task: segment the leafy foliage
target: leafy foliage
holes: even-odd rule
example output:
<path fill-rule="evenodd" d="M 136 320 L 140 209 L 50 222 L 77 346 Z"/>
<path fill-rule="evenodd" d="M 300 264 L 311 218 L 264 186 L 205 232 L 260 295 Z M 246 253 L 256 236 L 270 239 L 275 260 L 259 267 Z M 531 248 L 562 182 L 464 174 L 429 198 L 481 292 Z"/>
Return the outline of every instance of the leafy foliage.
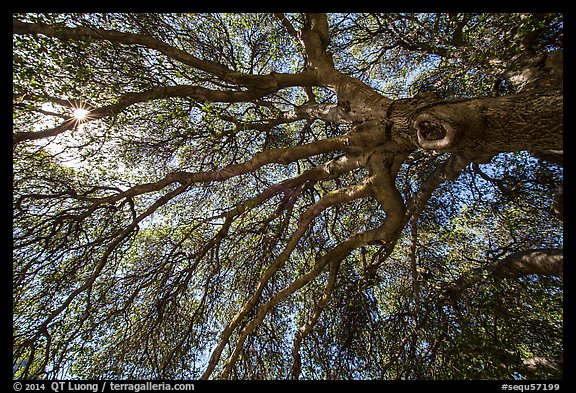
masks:
<path fill-rule="evenodd" d="M 557 277 L 530 274 L 506 279 L 490 273 L 492 264 L 525 249 L 562 249 L 562 221 L 555 212 L 554 198 L 563 178 L 563 166 L 532 151 L 510 151 L 505 143 L 485 161 L 469 161 L 449 182 L 446 175 L 427 195 L 427 187 L 460 151 L 426 151 L 404 136 L 373 170 L 371 145 L 346 152 L 341 140 L 366 122 L 338 117 L 347 102 L 338 82 L 322 83 L 307 74 L 318 60 L 305 33 L 317 30 L 322 18 L 296 14 L 14 14 L 13 63 L 13 125 L 16 138 L 13 150 L 13 361 L 15 378 L 197 379 L 203 377 L 250 379 L 485 379 L 561 378 L 562 370 L 527 370 L 525 359 L 562 356 L 562 281 Z M 562 49 L 562 14 L 329 14 L 329 42 L 317 41 L 329 50 L 334 70 L 399 103 L 423 90 L 436 90 L 440 99 L 455 100 L 513 95 L 515 89 L 503 76 L 512 58 L 528 51 L 539 54 Z M 483 270 L 483 279 L 449 297 L 446 286 L 476 269 Z M 90 108 L 87 121 L 74 120 L 71 110 L 80 105 Z M 398 197 L 406 212 L 387 208 Z"/>

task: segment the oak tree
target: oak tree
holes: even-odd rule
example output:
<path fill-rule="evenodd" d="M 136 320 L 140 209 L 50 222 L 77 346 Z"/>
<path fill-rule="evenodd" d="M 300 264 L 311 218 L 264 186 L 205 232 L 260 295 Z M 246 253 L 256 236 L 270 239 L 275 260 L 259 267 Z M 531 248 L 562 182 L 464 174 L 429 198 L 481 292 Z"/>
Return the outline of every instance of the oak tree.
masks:
<path fill-rule="evenodd" d="M 458 13 L 418 14 L 26 14 L 13 15 L 13 358 L 15 378 L 384 379 L 553 378 L 562 376 L 563 19 L 561 14 L 480 14 Z"/>

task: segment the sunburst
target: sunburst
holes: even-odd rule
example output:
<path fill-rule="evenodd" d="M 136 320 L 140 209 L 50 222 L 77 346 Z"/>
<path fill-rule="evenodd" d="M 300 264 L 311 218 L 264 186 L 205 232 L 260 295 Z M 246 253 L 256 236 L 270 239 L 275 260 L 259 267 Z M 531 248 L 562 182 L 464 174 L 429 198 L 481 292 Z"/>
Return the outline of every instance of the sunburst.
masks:
<path fill-rule="evenodd" d="M 78 126 L 84 123 L 89 121 L 93 118 L 91 115 L 92 110 L 92 106 L 82 101 L 69 101 L 70 105 L 71 116 L 70 120 L 74 122 L 74 126 Z"/>
<path fill-rule="evenodd" d="M 77 120 L 78 122 L 82 122 L 86 120 L 90 112 L 90 111 L 84 108 L 77 108 L 75 109 L 74 109 L 72 114 L 76 121 Z"/>

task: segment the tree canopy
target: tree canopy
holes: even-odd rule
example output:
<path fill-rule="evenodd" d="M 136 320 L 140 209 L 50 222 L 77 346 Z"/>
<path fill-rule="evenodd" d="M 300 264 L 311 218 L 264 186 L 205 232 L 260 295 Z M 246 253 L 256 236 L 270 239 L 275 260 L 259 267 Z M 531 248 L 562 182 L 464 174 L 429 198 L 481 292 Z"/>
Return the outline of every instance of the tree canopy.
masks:
<path fill-rule="evenodd" d="M 563 149 L 563 18 L 561 14 L 494 13 L 204 14 L 22 13 L 13 15 L 13 369 L 15 378 L 118 379 L 553 379 L 562 377 Z"/>

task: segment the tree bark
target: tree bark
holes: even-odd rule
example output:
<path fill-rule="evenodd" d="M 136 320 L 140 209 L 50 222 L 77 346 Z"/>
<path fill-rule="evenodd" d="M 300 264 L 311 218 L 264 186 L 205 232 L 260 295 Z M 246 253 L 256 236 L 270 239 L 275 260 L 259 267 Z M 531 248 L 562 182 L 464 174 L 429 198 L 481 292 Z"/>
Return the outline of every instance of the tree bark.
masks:
<path fill-rule="evenodd" d="M 469 150 L 482 150 L 488 152 L 494 152 L 532 150 L 563 150 L 563 90 L 557 87 L 537 90 L 532 90 L 518 94 L 500 97 L 467 100 L 458 102 L 439 102 L 419 113 L 415 117 L 413 125 L 417 132 L 417 144 L 424 149 L 446 150 L 460 149 Z"/>
<path fill-rule="evenodd" d="M 532 274 L 563 277 L 563 249 L 535 249 L 515 253 L 510 255 L 486 268 L 480 268 L 469 271 L 453 282 L 447 283 L 444 287 L 444 291 L 453 299 L 459 298 L 464 290 L 480 282 L 484 279 L 484 272 L 488 271 L 493 275 L 499 278 L 516 278 Z"/>
<path fill-rule="evenodd" d="M 545 357 L 538 356 L 522 360 L 525 367 L 525 370 L 530 376 L 536 373 L 545 372 L 561 373 L 563 370 L 563 359 L 560 357 Z"/>
<path fill-rule="evenodd" d="M 219 232 L 195 256 L 200 263 L 209 249 L 227 235 L 234 218 L 277 195 L 284 193 L 283 203 L 294 203 L 296 196 L 308 183 L 336 177 L 359 167 L 369 172 L 360 182 L 328 192 L 301 213 L 294 229 L 280 255 L 271 260 L 255 289 L 223 331 L 201 379 L 209 378 L 220 363 L 223 350 L 230 345 L 232 350 L 221 377 L 228 377 L 244 348 L 244 341 L 262 322 L 270 310 L 314 280 L 329 266 L 330 276 L 324 294 L 307 323 L 298 331 L 293 344 L 294 376 L 298 376 L 300 366 L 299 349 L 303 336 L 311 331 L 323 308 L 327 305 L 338 278 L 338 267 L 354 250 L 369 245 L 385 245 L 388 257 L 410 218 L 415 223 L 431 195 L 443 182 L 455 179 L 470 163 L 479 162 L 501 152 L 529 151 L 550 161 L 562 163 L 563 123 L 562 55 L 556 54 L 518 57 L 510 61 L 523 64 L 516 72 L 513 67 L 503 76 L 511 81 L 516 89 L 514 94 L 496 97 L 465 99 L 441 99 L 431 94 L 396 100 L 381 95 L 367 84 L 336 69 L 329 48 L 331 38 L 326 14 L 306 14 L 302 31 L 297 31 L 284 14 L 276 13 L 277 17 L 289 34 L 302 44 L 306 58 L 305 69 L 291 74 L 271 72 L 263 75 L 238 72 L 218 63 L 201 59 L 179 48 L 148 35 L 105 29 L 21 22 L 13 18 L 13 33 L 27 35 L 41 34 L 63 40 L 106 41 L 122 45 L 138 45 L 208 75 L 207 81 L 218 80 L 217 88 L 190 85 L 162 86 L 138 92 L 118 92 L 113 104 L 91 109 L 88 121 L 115 116 L 131 105 L 154 100 L 186 97 L 194 100 L 233 103 L 258 101 L 287 87 L 304 88 L 308 101 L 293 103 L 290 110 L 268 103 L 276 109 L 276 118 L 258 120 L 246 126 L 241 117 L 226 119 L 238 127 L 267 131 L 277 124 L 306 120 L 309 125 L 316 120 L 345 125 L 347 130 L 335 136 L 305 141 L 305 132 L 297 145 L 268 149 L 266 144 L 248 159 L 208 172 L 175 171 L 156 181 L 137 185 L 115 194 L 89 199 L 92 204 L 88 215 L 100 206 L 126 200 L 179 183 L 179 187 L 159 198 L 113 239 L 90 278 L 70 294 L 61 306 L 52 312 L 39 329 L 36 339 L 82 294 L 90 291 L 113 253 L 138 224 L 170 199 L 201 183 L 221 182 L 256 171 L 267 165 L 286 165 L 315 156 L 338 153 L 339 157 L 265 189 L 256 196 L 243 200 L 221 215 L 226 220 Z M 326 209 L 363 198 L 371 198 L 378 202 L 385 219 L 374 228 L 348 235 L 346 239 L 318 255 L 313 266 L 270 296 L 265 292 L 270 281 L 290 258 L 315 221 Z M 486 272 L 503 279 L 535 274 L 563 277 L 563 251 L 559 249 L 534 249 L 514 253 L 485 267 L 471 270 L 443 287 L 444 293 L 455 300 L 468 288 L 482 281 Z M 396 176 L 409 154 L 417 149 L 450 152 L 450 157 L 428 174 L 408 205 L 399 191 Z M 13 143 L 52 137 L 74 128 L 76 124 L 71 116 L 57 127 L 49 130 L 14 133 Z M 416 237 L 412 249 L 415 308 L 413 314 L 415 325 L 401 343 L 402 349 L 424 322 L 418 317 L 420 276 L 416 262 Z M 327 88 L 336 94 L 337 102 L 316 103 L 311 86 Z M 526 369 L 542 367 L 559 369 L 544 357 L 525 360 Z M 556 198 L 555 208 L 562 216 L 563 196 L 562 187 Z M 461 42 L 463 22 L 453 36 L 455 42 Z M 397 352 L 385 368 L 389 367 L 401 355 Z M 60 106 L 71 106 L 61 98 Z M 42 101 L 32 97 L 33 106 Z"/>

